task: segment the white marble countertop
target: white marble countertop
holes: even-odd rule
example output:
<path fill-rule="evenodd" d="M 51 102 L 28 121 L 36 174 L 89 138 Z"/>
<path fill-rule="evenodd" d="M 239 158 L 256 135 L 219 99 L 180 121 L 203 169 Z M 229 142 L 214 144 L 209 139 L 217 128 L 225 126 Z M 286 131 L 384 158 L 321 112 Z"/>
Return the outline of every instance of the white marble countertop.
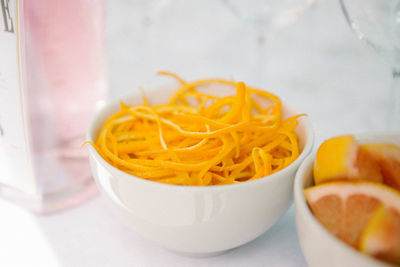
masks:
<path fill-rule="evenodd" d="M 337 134 L 384 130 L 391 78 L 389 65 L 370 48 L 358 41 L 347 25 L 336 1 L 321 1 L 307 11 L 292 24 L 266 43 L 264 55 L 260 55 L 257 45 L 257 31 L 247 26 L 225 8 L 220 1 L 187 1 L 181 0 L 159 1 L 160 5 L 143 11 L 144 1 L 132 1 L 114 0 L 108 2 L 108 48 L 111 97 L 114 98 L 137 88 L 166 82 L 165 78 L 154 78 L 157 70 L 169 70 L 178 73 L 188 79 L 203 78 L 213 76 L 239 79 L 274 92 L 303 112 L 309 114 L 315 131 L 317 147 L 324 139 Z M 293 206 L 272 228 L 256 240 L 219 256 L 208 258 L 188 258 L 171 253 L 143 239 L 124 225 L 112 212 L 101 197 L 97 197 L 77 208 L 49 216 L 38 217 L 9 202 L 0 200 L 0 266 L 83 266 L 87 267 L 114 266 L 306 266 L 296 235 Z"/>

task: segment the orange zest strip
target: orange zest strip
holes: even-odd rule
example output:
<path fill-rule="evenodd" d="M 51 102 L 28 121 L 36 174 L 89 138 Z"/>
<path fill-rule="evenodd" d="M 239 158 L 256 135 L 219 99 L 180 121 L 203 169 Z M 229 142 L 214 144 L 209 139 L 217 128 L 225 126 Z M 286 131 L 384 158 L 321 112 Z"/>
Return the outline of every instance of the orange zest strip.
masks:
<path fill-rule="evenodd" d="M 109 117 L 103 126 L 95 143 L 87 142 L 83 145 L 91 144 L 105 160 L 118 169 L 141 178 L 167 184 L 198 186 L 232 184 L 255 180 L 272 174 L 288 166 L 300 155 L 298 137 L 295 131 L 298 125 L 298 119 L 305 114 L 296 115 L 282 120 L 282 102 L 277 96 L 269 92 L 248 86 L 241 82 L 219 79 L 207 79 L 188 82 L 173 73 L 162 71 L 157 74 L 173 77 L 181 84 L 166 104 L 151 105 L 142 89 L 143 105 L 130 106 L 120 102 L 121 110 Z M 236 94 L 226 96 L 212 95 L 206 89 L 216 84 L 223 84 L 236 90 Z"/>

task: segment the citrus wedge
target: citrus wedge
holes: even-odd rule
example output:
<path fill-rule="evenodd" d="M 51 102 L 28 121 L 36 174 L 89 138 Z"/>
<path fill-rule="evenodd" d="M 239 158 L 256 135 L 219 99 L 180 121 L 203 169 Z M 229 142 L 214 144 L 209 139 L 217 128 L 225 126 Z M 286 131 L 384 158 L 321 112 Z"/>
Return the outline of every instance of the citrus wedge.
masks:
<path fill-rule="evenodd" d="M 369 144 L 367 145 L 362 145 L 362 149 L 364 149 L 369 152 L 369 153 L 377 162 L 380 168 L 384 183 L 400 191 L 400 147 L 392 144 Z"/>
<path fill-rule="evenodd" d="M 315 184 L 338 180 L 346 180 L 351 179 L 367 180 L 377 182 L 382 182 L 382 176 L 378 165 L 374 158 L 367 151 L 361 147 L 352 135 L 348 135 L 344 136 L 340 136 L 331 138 L 322 143 L 317 152 L 314 164 L 314 180 Z"/>
<path fill-rule="evenodd" d="M 381 204 L 374 212 L 366 227 L 362 233 L 360 240 L 360 251 L 380 259 L 393 263 L 400 264 L 400 211 L 392 208 L 388 208 Z"/>
<path fill-rule="evenodd" d="M 364 181 L 341 182 L 335 182 L 327 183 L 308 188 L 304 190 L 305 197 L 312 212 L 318 221 L 330 232 L 351 246 L 358 248 L 360 236 L 367 223 L 375 210 L 379 205 L 383 205 L 395 210 L 400 211 L 400 193 L 392 188 L 382 184 Z"/>

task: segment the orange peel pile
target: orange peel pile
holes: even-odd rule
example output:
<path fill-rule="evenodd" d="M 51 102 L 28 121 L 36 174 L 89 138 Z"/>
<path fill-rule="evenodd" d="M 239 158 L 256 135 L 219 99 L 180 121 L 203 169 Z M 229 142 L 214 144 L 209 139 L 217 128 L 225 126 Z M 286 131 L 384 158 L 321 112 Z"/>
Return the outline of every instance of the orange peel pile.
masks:
<path fill-rule="evenodd" d="M 181 85 L 166 104 L 150 105 L 144 93 L 142 105 L 128 106 L 121 102 L 121 110 L 110 117 L 104 124 L 95 143 L 91 143 L 105 160 L 115 167 L 125 172 L 141 178 L 163 183 L 178 185 L 191 185 L 195 186 L 231 184 L 254 180 L 277 172 L 291 164 L 299 155 L 298 137 L 295 130 L 298 125 L 298 119 L 302 114 L 282 120 L 282 104 L 280 98 L 269 92 L 247 86 L 243 83 L 220 79 L 207 79 L 187 82 L 173 73 L 159 72 L 158 74 L 174 77 Z M 204 85 L 212 86 L 214 84 L 224 84 L 236 89 L 236 95 L 221 97 L 208 94 L 198 90 Z M 268 102 L 263 107 L 262 102 Z"/>

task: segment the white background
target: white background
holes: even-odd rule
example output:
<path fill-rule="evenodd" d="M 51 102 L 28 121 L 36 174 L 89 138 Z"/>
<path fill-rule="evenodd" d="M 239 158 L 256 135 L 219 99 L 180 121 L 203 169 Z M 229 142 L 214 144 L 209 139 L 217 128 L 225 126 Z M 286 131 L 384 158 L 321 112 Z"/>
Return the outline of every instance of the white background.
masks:
<path fill-rule="evenodd" d="M 316 134 L 316 146 L 330 136 L 346 133 L 357 133 L 384 129 L 391 77 L 390 67 L 368 47 L 356 39 L 346 23 L 337 1 L 320 1 L 288 27 L 268 41 L 261 57 L 257 44 L 257 30 L 245 25 L 218 1 L 213 0 L 197 1 L 161 1 L 157 8 L 141 1 L 109 0 L 108 5 L 107 34 L 109 79 L 111 97 L 115 98 L 138 88 L 169 82 L 164 78 L 154 78 L 157 70 L 168 70 L 176 72 L 187 79 L 211 77 L 232 77 L 275 92 L 302 112 L 309 114 Z M 77 208 L 53 215 L 41 217 L 34 215 L 11 203 L 0 200 L 0 266 L 83 266 L 87 267 L 114 266 L 306 266 L 296 235 L 293 206 L 270 230 L 254 241 L 217 257 L 201 259 L 184 257 L 171 253 L 144 240 L 125 226 L 112 212 L 101 197 L 97 197 Z"/>

